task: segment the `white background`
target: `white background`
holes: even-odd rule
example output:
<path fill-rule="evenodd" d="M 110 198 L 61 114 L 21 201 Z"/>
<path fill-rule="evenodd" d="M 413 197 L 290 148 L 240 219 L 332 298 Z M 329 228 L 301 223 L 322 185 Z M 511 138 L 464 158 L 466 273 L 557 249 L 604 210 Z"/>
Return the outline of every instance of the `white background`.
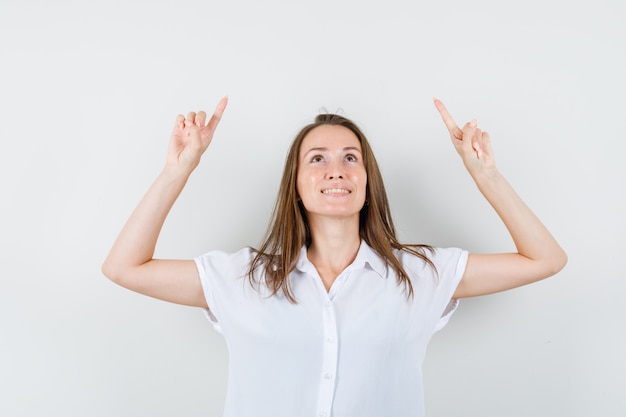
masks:
<path fill-rule="evenodd" d="M 616 416 L 626 410 L 626 310 L 623 299 L 626 283 L 622 266 L 625 250 L 626 177 L 624 120 L 626 89 L 626 9 L 622 1 L 376 1 L 106 1 L 98 2 L 1 0 L 0 5 L 0 355 L 0 416 L 219 416 L 224 405 L 227 347 L 198 310 L 157 301 L 122 289 L 101 276 L 100 266 L 123 223 L 163 165 L 169 134 L 176 114 L 212 108 L 227 93 L 231 101 L 215 139 L 166 222 L 157 251 L 159 257 L 190 258 L 212 249 L 234 250 L 261 242 L 273 204 L 287 147 L 295 133 L 323 109 L 338 111 L 356 121 L 369 137 L 383 171 L 398 230 L 403 241 L 462 247 L 475 252 L 509 251 L 514 249 L 506 231 L 466 174 L 431 100 L 440 97 L 460 124 L 476 117 L 481 127 L 490 132 L 501 171 L 565 247 L 571 261 L 556 277 L 518 290 L 464 301 L 448 327 L 433 338 L 424 367 L 428 416 Z"/>

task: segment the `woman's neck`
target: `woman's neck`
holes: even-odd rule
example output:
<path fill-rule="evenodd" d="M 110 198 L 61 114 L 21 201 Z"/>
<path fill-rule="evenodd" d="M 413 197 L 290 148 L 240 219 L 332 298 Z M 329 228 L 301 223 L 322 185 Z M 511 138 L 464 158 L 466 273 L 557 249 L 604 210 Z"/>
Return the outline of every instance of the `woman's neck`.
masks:
<path fill-rule="evenodd" d="M 309 223 L 312 240 L 307 252 L 307 256 L 309 260 L 316 268 L 327 290 L 329 290 L 336 277 L 349 265 L 354 261 L 358 252 L 360 245 L 360 239 L 358 219 L 356 221 L 347 219 L 323 219 L 323 221 L 315 221 Z"/>

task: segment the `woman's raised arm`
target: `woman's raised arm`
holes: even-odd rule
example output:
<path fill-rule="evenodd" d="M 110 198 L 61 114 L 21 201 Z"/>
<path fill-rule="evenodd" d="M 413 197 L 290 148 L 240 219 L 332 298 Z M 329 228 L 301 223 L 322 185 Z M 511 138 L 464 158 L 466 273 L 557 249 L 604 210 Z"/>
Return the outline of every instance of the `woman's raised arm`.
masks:
<path fill-rule="evenodd" d="M 186 183 L 190 175 L 199 163 L 202 155 L 209 145 L 227 104 L 226 96 L 218 104 L 207 124 L 205 112 L 190 113 L 185 117 L 181 115 L 177 117 L 170 141 L 165 166 L 131 215 L 121 231 L 102 266 L 102 270 L 105 276 L 122 286 L 142 294 L 179 304 L 206 307 L 206 302 L 195 265 L 192 260 L 164 260 L 152 259 L 159 234 L 167 216 Z"/>
<path fill-rule="evenodd" d="M 454 146 L 481 192 L 500 217 L 510 234 L 517 249 L 517 253 L 486 254 L 470 254 L 464 275 L 454 295 L 455 299 L 498 292 L 522 286 L 548 277 L 555 274 L 563 268 L 567 262 L 567 255 L 544 225 L 528 207 L 496 168 L 489 135 L 479 129 L 475 120 L 468 123 L 460 130 L 441 101 L 435 99 L 435 104 L 449 132 Z"/>

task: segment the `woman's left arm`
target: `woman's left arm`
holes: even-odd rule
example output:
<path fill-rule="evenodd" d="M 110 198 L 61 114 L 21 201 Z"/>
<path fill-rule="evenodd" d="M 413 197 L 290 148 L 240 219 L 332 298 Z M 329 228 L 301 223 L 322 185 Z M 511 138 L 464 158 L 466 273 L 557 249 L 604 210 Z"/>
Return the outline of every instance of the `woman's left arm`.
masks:
<path fill-rule="evenodd" d="M 548 230 L 522 200 L 511 186 L 496 168 L 489 135 L 479 129 L 475 120 L 468 123 L 460 130 L 441 101 L 435 99 L 435 104 L 449 132 L 454 146 L 481 192 L 500 217 L 510 234 L 517 249 L 517 253 L 484 254 L 470 254 L 464 275 L 454 294 L 454 298 L 463 298 L 499 292 L 525 285 L 552 276 L 561 270 L 567 262 L 567 255 Z"/>

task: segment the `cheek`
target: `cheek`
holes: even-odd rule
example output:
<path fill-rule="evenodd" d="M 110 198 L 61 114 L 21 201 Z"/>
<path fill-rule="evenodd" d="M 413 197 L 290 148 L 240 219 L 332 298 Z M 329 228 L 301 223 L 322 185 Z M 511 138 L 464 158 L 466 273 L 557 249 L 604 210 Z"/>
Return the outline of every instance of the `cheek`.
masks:
<path fill-rule="evenodd" d="M 365 188 L 367 184 L 367 175 L 364 169 L 360 169 L 352 173 L 351 178 L 351 179 L 354 183 L 359 185 L 361 187 Z"/>
<path fill-rule="evenodd" d="M 303 188 L 315 183 L 318 180 L 319 174 L 315 169 L 304 169 L 299 171 L 296 178 L 296 185 L 299 189 L 301 187 Z"/>
<path fill-rule="evenodd" d="M 298 200 L 301 200 L 302 198 L 302 188 L 300 184 L 300 181 L 297 181 L 296 184 L 296 192 Z"/>
<path fill-rule="evenodd" d="M 309 177 L 306 172 L 298 172 L 296 180 L 296 191 L 300 199 L 302 198 L 302 194 L 306 192 L 307 188 L 307 184 L 310 182 Z"/>
<path fill-rule="evenodd" d="M 364 199 L 367 199 L 367 176 L 364 170 L 363 172 L 359 178 L 359 187 L 363 196 Z"/>

